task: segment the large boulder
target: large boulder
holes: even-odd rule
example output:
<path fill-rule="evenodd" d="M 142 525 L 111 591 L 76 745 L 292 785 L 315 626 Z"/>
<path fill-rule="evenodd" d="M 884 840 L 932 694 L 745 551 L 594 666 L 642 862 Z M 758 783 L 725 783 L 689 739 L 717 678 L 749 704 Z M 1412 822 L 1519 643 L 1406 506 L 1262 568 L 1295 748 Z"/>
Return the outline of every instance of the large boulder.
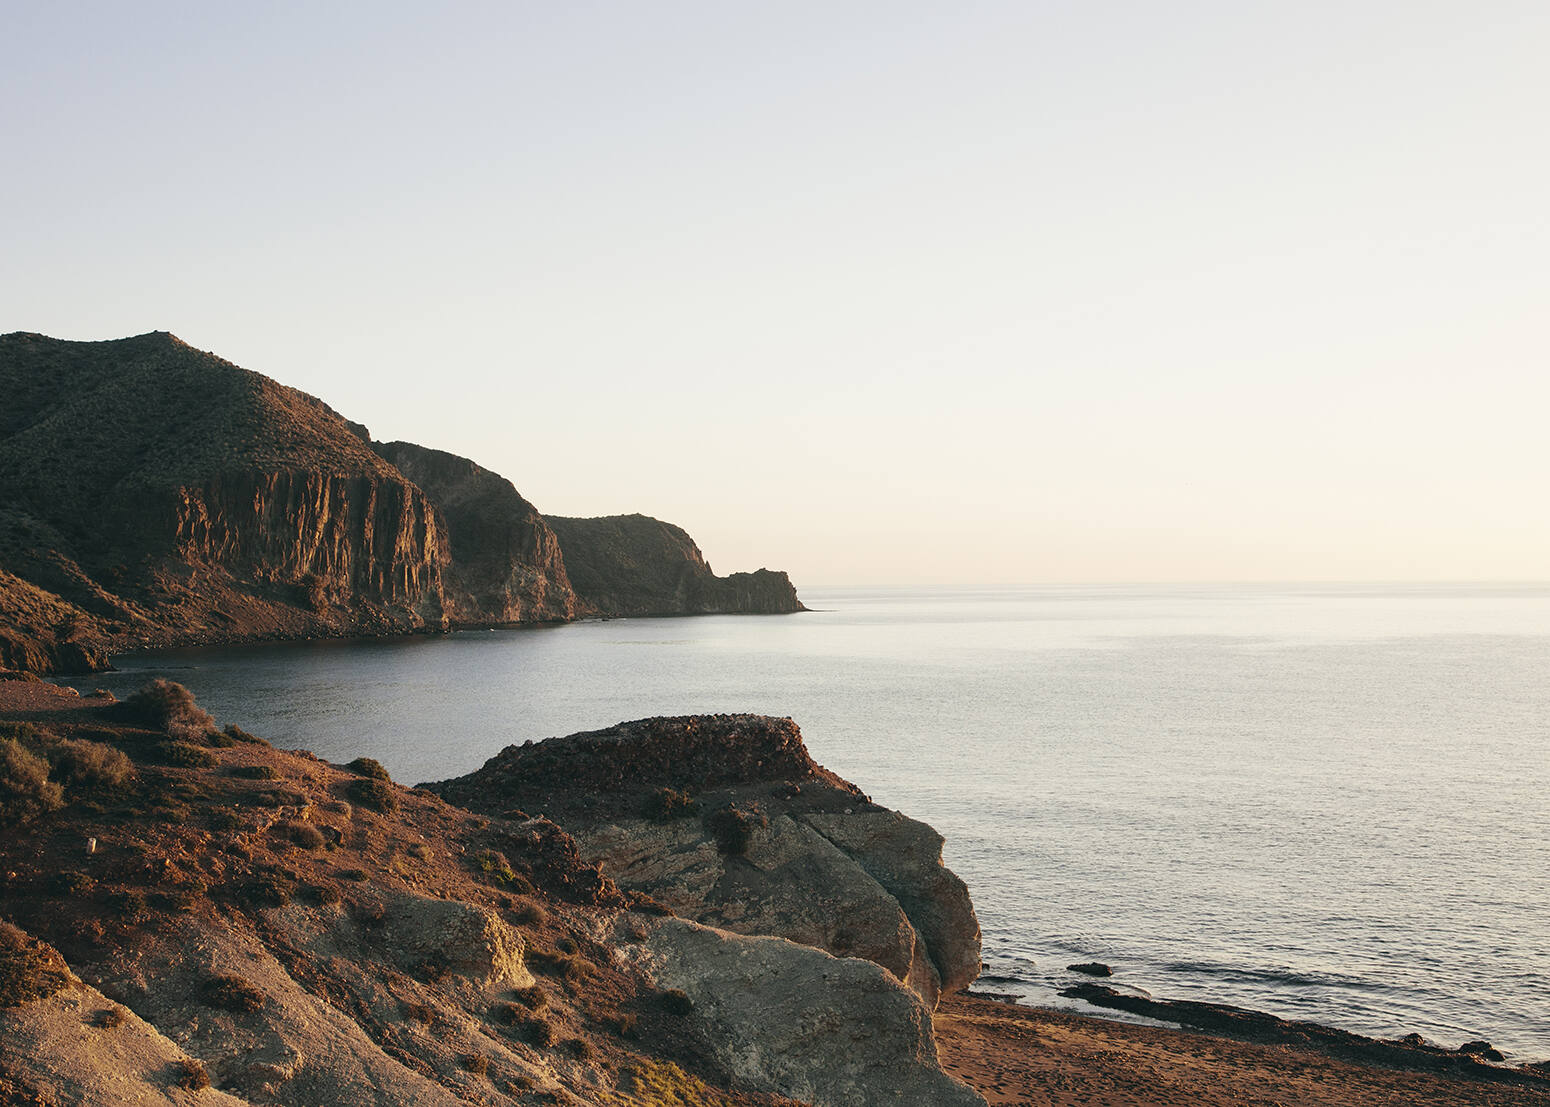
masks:
<path fill-rule="evenodd" d="M 944 1073 L 939 1066 L 929 1011 L 910 990 L 869 960 L 840 958 L 783 939 L 740 936 L 677 919 L 662 919 L 640 942 L 620 947 L 659 988 L 681 992 L 692 1005 L 687 1016 L 728 1071 L 751 1086 L 823 1107 L 870 1107 L 874 1105 L 929 1104 L 935 1107 L 984 1107 L 986 1100 Z"/>

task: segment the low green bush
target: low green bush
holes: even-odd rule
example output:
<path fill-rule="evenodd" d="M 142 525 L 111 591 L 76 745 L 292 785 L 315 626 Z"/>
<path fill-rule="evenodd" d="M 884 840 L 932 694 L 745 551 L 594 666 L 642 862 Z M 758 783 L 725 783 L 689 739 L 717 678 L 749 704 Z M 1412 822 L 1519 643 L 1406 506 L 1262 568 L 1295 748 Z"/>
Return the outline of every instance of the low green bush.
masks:
<path fill-rule="evenodd" d="M 135 774 L 133 764 L 123 752 L 105 744 L 87 740 L 63 739 L 49 746 L 46 755 L 52 767 L 52 777 L 70 792 L 105 794 L 122 791 Z"/>
<path fill-rule="evenodd" d="M 208 732 L 215 729 L 214 718 L 198 706 L 192 693 L 183 685 L 163 679 L 155 679 L 120 704 L 117 709 L 122 716 L 160 730 L 175 740 L 201 741 Z"/>
<path fill-rule="evenodd" d="M 172 766 L 187 768 L 208 768 L 215 764 L 215 757 L 201 746 L 185 741 L 175 740 L 162 743 L 158 748 L 158 754 L 163 762 Z"/>

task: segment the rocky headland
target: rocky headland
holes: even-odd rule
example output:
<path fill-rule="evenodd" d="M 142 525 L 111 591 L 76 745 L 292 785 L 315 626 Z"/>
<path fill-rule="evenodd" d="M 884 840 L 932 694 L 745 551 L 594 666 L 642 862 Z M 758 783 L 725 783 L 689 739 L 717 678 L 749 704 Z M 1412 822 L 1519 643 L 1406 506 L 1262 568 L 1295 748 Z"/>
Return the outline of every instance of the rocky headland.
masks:
<path fill-rule="evenodd" d="M 0 1041 L 0 1103 L 210 1103 L 744 1105 L 984 1104 L 983 1098 L 941 1071 L 928 1003 L 892 967 L 759 932 L 708 926 L 617 880 L 562 824 L 585 805 L 559 802 L 545 812 L 472 810 L 444 797 L 497 785 L 478 774 L 431 789 L 399 787 L 369 758 L 338 766 L 214 723 L 179 686 L 159 683 L 121 704 L 31 680 L 0 682 Z M 806 816 L 869 823 L 885 813 L 812 762 L 789 722 L 739 717 L 642 721 L 619 729 L 624 773 L 672 752 L 699 750 L 696 775 L 673 777 L 708 803 L 784 787 L 814 792 Z M 903 870 L 942 871 L 925 832 L 926 852 L 896 851 L 871 893 L 836 888 L 836 904 L 885 899 L 901 904 L 946 896 L 967 932 L 933 939 L 962 960 L 979 947 L 971 906 L 956 880 L 910 883 Z M 815 840 L 810 892 L 820 896 L 843 857 Z M 578 753 L 578 773 L 601 780 L 608 752 Z M 793 873 L 804 868 L 797 844 L 786 846 Z M 844 879 L 856 885 L 868 878 L 858 860 Z M 537 794 L 523 785 L 504 798 L 530 800 Z"/>
<path fill-rule="evenodd" d="M 857 787 L 813 763 L 792 720 L 746 715 L 645 719 L 603 730 L 509 747 L 468 777 L 426 786 L 456 804 L 490 814 L 545 815 L 567 828 L 585 859 L 596 861 L 623 888 L 649 896 L 683 918 L 739 933 L 782 937 L 844 957 L 864 958 L 885 968 L 933 1008 L 942 993 L 962 990 L 979 974 L 981 934 L 965 884 L 941 864 L 942 839 L 930 827 L 871 802 Z"/>
<path fill-rule="evenodd" d="M 322 401 L 187 345 L 164 331 L 109 342 L 71 342 L 18 331 L 0 341 L 0 602 L 0 667 L 48 674 L 102 668 L 109 653 L 153 646 L 329 636 L 393 634 L 613 615 L 789 612 L 803 609 L 785 575 L 764 570 L 716 578 L 688 534 L 668 524 L 619 526 L 617 520 L 566 520 L 556 528 L 504 478 L 462 457 L 401 442 L 380 443 Z"/>

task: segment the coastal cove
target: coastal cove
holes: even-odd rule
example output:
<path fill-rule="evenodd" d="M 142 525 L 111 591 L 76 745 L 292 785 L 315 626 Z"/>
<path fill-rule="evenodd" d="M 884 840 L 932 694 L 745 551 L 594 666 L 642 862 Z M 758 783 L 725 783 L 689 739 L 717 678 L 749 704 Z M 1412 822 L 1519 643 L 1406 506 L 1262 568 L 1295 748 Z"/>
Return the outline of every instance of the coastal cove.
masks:
<path fill-rule="evenodd" d="M 1056 1005 L 1073 961 L 1112 963 L 1115 983 L 1164 997 L 1220 1001 L 1387 1038 L 1414 1031 L 1448 1045 L 1485 1037 L 1515 1061 L 1550 1057 L 1550 980 L 1540 954 L 1549 942 L 1538 875 L 1550 870 L 1550 812 L 1546 812 L 1550 588 L 1404 586 L 1062 587 L 988 591 L 801 590 L 810 612 L 787 616 L 615 620 L 436 636 L 167 651 L 115 657 L 116 670 L 71 682 L 124 695 L 156 675 L 185 683 L 216 717 L 336 762 L 371 755 L 405 782 L 467 774 L 504 746 L 653 715 L 747 711 L 796 719 L 814 759 L 946 836 L 945 862 L 969 883 L 984 931 L 985 987 Z"/>

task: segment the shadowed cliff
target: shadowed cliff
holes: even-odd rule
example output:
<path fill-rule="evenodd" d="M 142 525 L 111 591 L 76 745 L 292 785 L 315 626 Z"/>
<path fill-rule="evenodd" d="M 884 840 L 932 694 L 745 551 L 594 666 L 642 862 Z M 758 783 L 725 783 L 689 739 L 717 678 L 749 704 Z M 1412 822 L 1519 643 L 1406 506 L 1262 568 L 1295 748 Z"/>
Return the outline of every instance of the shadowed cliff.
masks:
<path fill-rule="evenodd" d="M 730 613 L 745 614 L 786 614 L 805 610 L 786 574 L 765 569 L 717 578 L 692 538 L 678 526 L 638 514 L 592 518 L 549 517 L 548 521 L 559 540 L 574 589 L 584 604 L 597 613 L 630 616 Z"/>

